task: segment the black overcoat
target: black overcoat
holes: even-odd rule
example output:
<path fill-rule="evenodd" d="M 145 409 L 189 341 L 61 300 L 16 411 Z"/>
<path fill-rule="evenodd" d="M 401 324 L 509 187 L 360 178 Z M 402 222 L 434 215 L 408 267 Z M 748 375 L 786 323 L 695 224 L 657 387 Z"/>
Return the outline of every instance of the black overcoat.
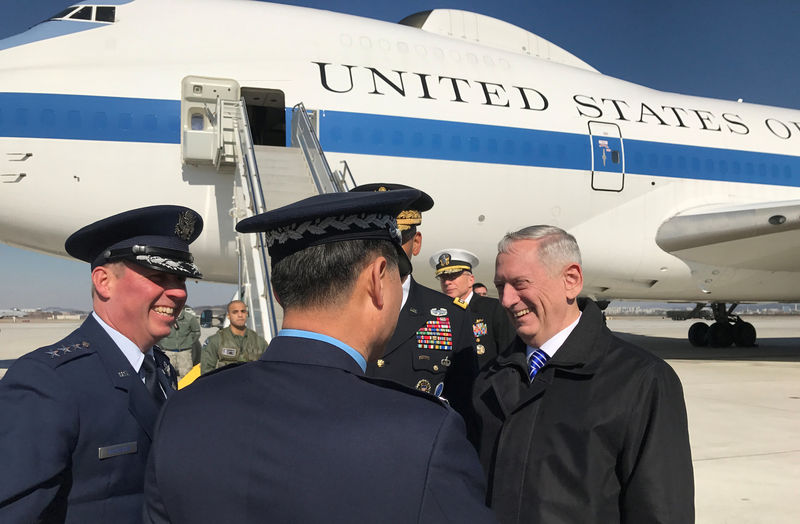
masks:
<path fill-rule="evenodd" d="M 470 317 L 465 311 L 455 305 L 449 296 L 421 285 L 412 279 L 408 297 L 400 312 L 396 329 L 385 350 L 383 357 L 377 362 L 368 364 L 367 375 L 396 381 L 401 384 L 447 398 L 453 408 L 467 418 L 469 413 L 472 385 L 478 372 L 478 363 L 473 349 Z M 450 341 L 433 340 L 440 335 Z M 441 346 L 435 349 L 432 345 Z M 449 326 L 444 330 L 443 325 Z"/>
<path fill-rule="evenodd" d="M 181 524 L 274 522 L 279 523 L 397 523 L 496 522 L 484 502 L 484 480 L 475 450 L 465 438 L 462 417 L 435 397 L 386 380 L 364 377 L 356 362 L 342 350 L 324 341 L 281 335 L 274 338 L 259 361 L 222 368 L 176 393 L 166 404 L 158 425 L 146 478 L 145 522 Z"/>
<path fill-rule="evenodd" d="M 474 399 L 480 435 L 480 458 L 488 477 L 488 501 L 503 523 L 659 523 L 683 524 L 694 522 L 693 474 L 682 386 L 672 368 L 659 358 L 614 336 L 605 326 L 599 308 L 588 300 L 579 323 L 552 359 L 529 384 L 526 371 L 525 346 L 520 339 L 488 369 L 477 378 Z"/>
<path fill-rule="evenodd" d="M 80 327 L 58 343 L 38 349 L 17 359 L 0 382 L 0 522 L 95 523 L 140 523 L 145 466 L 159 407 L 125 356 L 91 314 Z M 166 356 L 159 350 L 155 352 L 156 364 L 166 372 L 158 375 L 165 390 L 174 387 L 175 374 Z"/>

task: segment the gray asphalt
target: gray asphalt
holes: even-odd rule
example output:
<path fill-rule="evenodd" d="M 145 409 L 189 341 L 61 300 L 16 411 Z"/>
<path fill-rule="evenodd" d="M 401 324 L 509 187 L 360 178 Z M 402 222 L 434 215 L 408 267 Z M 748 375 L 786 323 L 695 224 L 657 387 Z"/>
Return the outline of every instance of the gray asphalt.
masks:
<path fill-rule="evenodd" d="M 676 370 L 683 384 L 687 407 L 695 476 L 697 522 L 719 524 L 800 523 L 800 437 L 800 317 L 764 317 L 748 318 L 759 331 L 758 346 L 753 348 L 694 348 L 684 339 L 691 321 L 674 322 L 668 319 L 645 317 L 617 317 L 608 319 L 609 327 L 621 336 L 662 357 Z M 76 322 L 0 322 L 0 377 L 18 356 L 39 346 L 58 340 L 77 326 Z M 204 330 L 203 338 L 214 332 L 213 328 Z"/>

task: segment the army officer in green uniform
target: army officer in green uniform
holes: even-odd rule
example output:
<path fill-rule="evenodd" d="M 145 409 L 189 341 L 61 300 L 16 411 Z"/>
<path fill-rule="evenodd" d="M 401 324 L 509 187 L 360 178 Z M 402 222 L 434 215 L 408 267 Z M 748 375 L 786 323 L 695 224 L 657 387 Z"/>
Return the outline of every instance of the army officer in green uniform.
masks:
<path fill-rule="evenodd" d="M 252 330 L 246 327 L 248 311 L 243 301 L 235 300 L 228 304 L 227 308 L 230 325 L 208 338 L 201 351 L 201 375 L 229 364 L 239 362 L 249 362 L 257 360 L 263 353 L 268 345 L 265 339 Z"/>

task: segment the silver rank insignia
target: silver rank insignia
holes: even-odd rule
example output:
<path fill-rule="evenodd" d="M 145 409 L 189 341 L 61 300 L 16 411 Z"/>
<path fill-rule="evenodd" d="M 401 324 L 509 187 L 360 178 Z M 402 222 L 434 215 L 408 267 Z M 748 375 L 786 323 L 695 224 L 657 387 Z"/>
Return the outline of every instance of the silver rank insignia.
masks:
<path fill-rule="evenodd" d="M 175 233 L 181 240 L 188 241 L 191 237 L 195 228 L 195 222 L 196 218 L 194 212 L 186 210 L 178 214 L 178 220 L 175 227 Z"/>
<path fill-rule="evenodd" d="M 444 308 L 433 308 L 430 310 L 430 314 L 437 317 L 446 316 L 448 311 Z"/>
<path fill-rule="evenodd" d="M 431 393 L 432 389 L 432 385 L 429 381 L 425 379 L 422 379 L 418 381 L 416 385 L 416 389 L 427 393 Z"/>

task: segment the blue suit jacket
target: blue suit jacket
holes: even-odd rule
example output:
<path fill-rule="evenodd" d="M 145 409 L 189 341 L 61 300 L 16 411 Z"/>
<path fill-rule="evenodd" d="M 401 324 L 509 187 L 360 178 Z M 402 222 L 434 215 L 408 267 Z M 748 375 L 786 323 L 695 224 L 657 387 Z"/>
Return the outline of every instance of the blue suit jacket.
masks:
<path fill-rule="evenodd" d="M 268 522 L 295 523 L 416 522 L 496 522 L 483 501 L 484 481 L 476 453 L 466 439 L 462 418 L 437 398 L 382 379 L 366 378 L 354 360 L 341 350 L 325 342 L 289 336 L 276 337 L 259 361 L 212 373 L 174 395 L 162 413 L 149 463 L 145 488 L 145 522 L 171 523 Z"/>
<path fill-rule="evenodd" d="M 144 471 L 159 408 L 124 355 L 99 324 L 90 316 L 78 329 L 56 344 L 38 349 L 18 359 L 0 382 L 0 505 L 0 522 L 34 522 L 117 523 L 140 522 Z M 174 375 L 165 356 L 156 351 L 157 365 Z"/>

